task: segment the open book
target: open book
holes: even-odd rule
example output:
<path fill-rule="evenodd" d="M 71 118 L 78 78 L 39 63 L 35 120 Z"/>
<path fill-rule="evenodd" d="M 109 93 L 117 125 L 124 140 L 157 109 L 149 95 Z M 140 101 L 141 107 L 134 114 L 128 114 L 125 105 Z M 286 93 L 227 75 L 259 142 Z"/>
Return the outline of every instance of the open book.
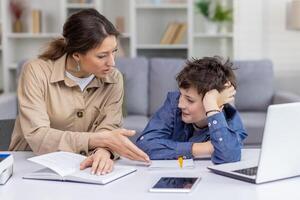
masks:
<path fill-rule="evenodd" d="M 102 175 L 93 175 L 89 172 L 91 172 L 91 167 L 84 170 L 79 169 L 80 164 L 86 157 L 78 154 L 67 152 L 55 152 L 47 154 L 30 158 L 28 160 L 47 167 L 42 169 L 25 175 L 23 178 L 28 179 L 50 180 L 65 181 L 80 182 L 85 183 L 102 184 L 106 184 L 112 181 L 122 177 L 136 171 L 136 168 L 129 166 L 115 166 L 112 172 L 108 174 Z"/>

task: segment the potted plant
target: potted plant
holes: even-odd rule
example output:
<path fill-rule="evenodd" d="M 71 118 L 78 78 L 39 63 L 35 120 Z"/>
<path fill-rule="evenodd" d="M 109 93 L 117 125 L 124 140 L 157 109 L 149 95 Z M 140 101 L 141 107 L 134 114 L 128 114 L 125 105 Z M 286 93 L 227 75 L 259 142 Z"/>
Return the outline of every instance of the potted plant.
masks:
<path fill-rule="evenodd" d="M 232 13 L 233 13 L 232 9 L 227 8 L 222 5 L 219 1 L 209 0 L 198 0 L 195 5 L 198 11 L 199 12 L 204 16 L 205 20 L 205 26 L 206 32 L 211 33 L 215 33 L 219 31 L 224 32 L 225 32 L 224 28 L 225 23 L 230 22 L 232 22 Z"/>

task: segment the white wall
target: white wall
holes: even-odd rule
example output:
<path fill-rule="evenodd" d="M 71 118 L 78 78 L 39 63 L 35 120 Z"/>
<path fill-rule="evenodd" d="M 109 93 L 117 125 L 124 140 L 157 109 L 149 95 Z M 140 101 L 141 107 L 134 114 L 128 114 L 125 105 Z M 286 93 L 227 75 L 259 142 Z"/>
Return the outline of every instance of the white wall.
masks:
<path fill-rule="evenodd" d="M 264 8 L 266 21 L 265 19 L 264 37 L 266 40 L 266 50 L 267 56 L 273 60 L 275 66 L 276 84 L 278 88 L 283 89 L 287 89 L 296 92 L 300 94 L 300 31 L 292 31 L 286 29 L 286 12 L 287 4 L 291 0 L 264 0 L 265 2 Z"/>
<path fill-rule="evenodd" d="M 235 59 L 239 59 L 243 60 L 248 59 L 259 59 L 263 58 L 262 47 L 262 23 L 263 25 L 262 18 L 263 20 L 262 13 L 262 5 L 261 0 L 236 0 L 234 9 L 235 13 L 234 20 L 235 37 L 234 50 L 235 50 L 234 55 Z M 248 9 L 252 7 L 254 9 Z"/>
<path fill-rule="evenodd" d="M 236 46 L 235 59 L 255 59 L 268 58 L 272 60 L 274 64 L 275 75 L 276 79 L 276 87 L 280 89 L 292 91 L 300 94 L 300 31 L 292 31 L 286 29 L 286 12 L 287 4 L 291 0 L 237 0 L 236 26 L 237 34 L 235 48 Z"/>

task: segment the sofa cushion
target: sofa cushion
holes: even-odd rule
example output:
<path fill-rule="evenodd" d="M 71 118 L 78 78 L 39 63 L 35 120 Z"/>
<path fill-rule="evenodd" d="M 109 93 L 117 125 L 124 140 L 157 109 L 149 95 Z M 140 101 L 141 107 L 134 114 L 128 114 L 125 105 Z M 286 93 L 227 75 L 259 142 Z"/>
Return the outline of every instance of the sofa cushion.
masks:
<path fill-rule="evenodd" d="M 235 71 L 237 76 L 237 84 L 238 84 L 236 97 L 235 104 L 239 111 L 266 111 L 269 104 L 271 104 L 274 91 L 274 81 L 273 66 L 271 61 L 267 60 L 259 60 L 253 61 L 236 61 L 234 64 L 238 69 Z"/>
<path fill-rule="evenodd" d="M 6 151 L 8 150 L 11 139 L 11 136 L 14 128 L 15 120 L 16 119 L 6 119 L 4 120 L 0 120 L 0 139 L 1 137 L 0 144 L 0 151 Z"/>
<path fill-rule="evenodd" d="M 15 119 L 17 115 L 18 110 L 17 99 L 16 94 L 14 93 L 5 93 L 0 95 L 0 119 Z"/>
<path fill-rule="evenodd" d="M 147 59 L 143 58 L 117 58 L 116 61 L 116 66 L 124 75 L 126 83 L 125 84 L 125 96 L 126 110 L 128 115 L 133 114 L 144 115 L 148 115 L 148 74 L 149 68 Z"/>
<path fill-rule="evenodd" d="M 264 112 L 240 112 L 240 115 L 242 119 L 242 121 L 248 134 L 248 137 L 245 139 L 244 144 L 247 146 L 259 146 L 261 145 L 264 129 L 264 127 L 266 119 L 266 113 Z"/>
<path fill-rule="evenodd" d="M 178 74 L 183 67 L 185 62 L 183 59 L 167 58 L 154 58 L 150 60 L 150 69 L 149 67 L 150 73 L 149 71 L 150 76 L 149 95 L 150 95 L 149 99 L 150 103 L 149 108 L 149 114 L 151 115 L 156 112 L 158 108 L 162 105 L 167 95 L 167 92 L 171 91 L 176 90 L 178 89 L 177 84 L 175 79 L 177 74 Z"/>
<path fill-rule="evenodd" d="M 142 132 L 146 126 L 149 120 L 149 118 L 145 116 L 141 115 L 130 115 L 124 118 L 124 123 L 123 127 L 127 129 L 134 130 L 136 131 L 136 134 L 129 139 L 134 142 L 136 141 L 136 140 Z"/>

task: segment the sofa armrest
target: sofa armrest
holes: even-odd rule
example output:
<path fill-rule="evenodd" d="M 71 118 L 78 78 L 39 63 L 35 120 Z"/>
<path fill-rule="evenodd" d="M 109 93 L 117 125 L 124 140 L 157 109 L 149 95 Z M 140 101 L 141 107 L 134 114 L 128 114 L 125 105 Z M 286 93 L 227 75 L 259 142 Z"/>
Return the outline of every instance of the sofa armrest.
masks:
<path fill-rule="evenodd" d="M 273 104 L 290 103 L 296 102 L 300 102 L 300 95 L 298 95 L 294 93 L 288 92 L 279 91 L 275 93 L 273 97 Z"/>
<path fill-rule="evenodd" d="M 15 119 L 17 115 L 17 98 L 15 93 L 5 93 L 0 95 L 0 119 Z"/>

